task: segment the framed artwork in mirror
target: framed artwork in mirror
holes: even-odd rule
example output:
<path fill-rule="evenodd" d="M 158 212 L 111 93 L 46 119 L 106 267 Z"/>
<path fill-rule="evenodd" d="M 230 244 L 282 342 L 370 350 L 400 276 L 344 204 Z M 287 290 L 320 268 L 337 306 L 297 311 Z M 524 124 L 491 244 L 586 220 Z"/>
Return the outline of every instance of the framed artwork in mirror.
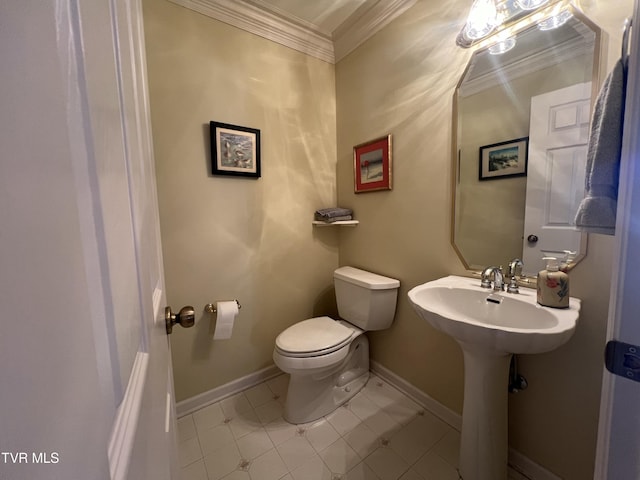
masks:
<path fill-rule="evenodd" d="M 392 156 L 391 133 L 389 135 L 363 143 L 354 147 L 354 191 L 357 193 L 381 190 L 392 190 Z"/>
<path fill-rule="evenodd" d="M 527 172 L 528 150 L 528 137 L 516 139 L 480 147 L 479 152 L 479 180 L 486 180 L 509 177 L 520 176 L 525 176 Z"/>
<path fill-rule="evenodd" d="M 257 178 L 261 177 L 260 140 L 260 130 L 246 127 L 211 121 L 210 126 L 212 175 L 226 175 Z"/>

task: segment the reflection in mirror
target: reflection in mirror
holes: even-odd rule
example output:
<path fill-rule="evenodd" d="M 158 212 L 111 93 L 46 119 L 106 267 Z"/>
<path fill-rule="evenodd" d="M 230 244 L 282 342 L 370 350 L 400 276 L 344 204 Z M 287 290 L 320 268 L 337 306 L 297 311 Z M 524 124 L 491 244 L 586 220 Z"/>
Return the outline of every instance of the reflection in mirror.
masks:
<path fill-rule="evenodd" d="M 574 229 L 574 217 L 584 193 L 584 175 L 590 111 L 596 85 L 600 48 L 600 31 L 579 12 L 572 10 L 573 16 L 561 27 L 543 32 L 536 24 L 515 34 L 515 47 L 502 54 L 494 55 L 486 48 L 476 51 L 471 58 L 454 94 L 453 142 L 454 162 L 454 216 L 452 236 L 453 244 L 467 268 L 477 270 L 489 265 L 506 265 L 513 258 L 523 258 L 525 275 L 534 275 L 543 268 L 542 256 L 562 257 L 565 250 L 577 251 L 576 262 L 586 255 L 586 235 Z"/>

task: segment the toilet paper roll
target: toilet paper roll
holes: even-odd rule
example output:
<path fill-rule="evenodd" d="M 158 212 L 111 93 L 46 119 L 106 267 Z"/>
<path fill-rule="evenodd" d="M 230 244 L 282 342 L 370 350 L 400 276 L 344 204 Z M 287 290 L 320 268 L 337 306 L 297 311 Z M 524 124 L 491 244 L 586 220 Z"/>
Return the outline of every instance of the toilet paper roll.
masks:
<path fill-rule="evenodd" d="M 217 311 L 215 329 L 213 339 L 228 339 L 231 337 L 235 319 L 238 313 L 238 303 L 233 299 L 232 301 L 222 301 L 216 303 L 216 313 Z"/>

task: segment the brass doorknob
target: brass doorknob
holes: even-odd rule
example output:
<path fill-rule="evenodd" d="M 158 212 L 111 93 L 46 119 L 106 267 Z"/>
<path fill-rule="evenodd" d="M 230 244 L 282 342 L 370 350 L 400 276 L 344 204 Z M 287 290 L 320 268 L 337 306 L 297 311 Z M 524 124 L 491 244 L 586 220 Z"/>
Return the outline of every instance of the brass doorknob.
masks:
<path fill-rule="evenodd" d="M 165 316 L 166 330 L 167 334 L 172 334 L 172 329 L 175 324 L 178 324 L 185 328 L 192 327 L 195 323 L 195 309 L 191 306 L 184 306 L 177 314 L 173 314 L 172 310 L 170 306 L 165 306 Z"/>

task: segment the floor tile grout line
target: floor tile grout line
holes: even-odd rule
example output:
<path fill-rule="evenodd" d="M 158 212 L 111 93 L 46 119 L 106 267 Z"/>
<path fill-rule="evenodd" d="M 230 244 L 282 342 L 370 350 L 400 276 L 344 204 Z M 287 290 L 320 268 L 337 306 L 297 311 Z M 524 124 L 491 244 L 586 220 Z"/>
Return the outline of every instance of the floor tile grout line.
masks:
<path fill-rule="evenodd" d="M 317 456 L 327 470 L 331 473 L 332 477 L 339 475 L 344 475 L 348 473 L 348 472 L 341 473 L 337 472 L 333 472 L 322 455 L 322 452 L 328 448 L 340 439 L 342 439 L 352 448 L 353 448 L 344 437 L 346 435 L 342 435 L 336 431 L 339 437 L 333 442 L 322 450 L 318 450 L 309 440 L 307 436 L 307 430 L 305 429 L 301 436 L 309 443 L 314 452 L 315 456 Z M 288 467 L 281 455 L 277 445 L 274 444 L 273 448 L 276 452 L 283 463 L 287 468 L 289 474 L 296 470 L 296 467 L 292 470 Z M 371 453 L 363 458 L 358 455 L 359 460 L 358 464 L 364 462 L 366 458 L 374 452 L 369 452 Z M 327 418 L 322 416 L 321 419 L 331 425 Z M 233 438 L 239 450 L 239 445 L 237 445 L 239 439 Z M 319 423 L 320 419 L 315 422 L 309 422 L 309 426 L 315 423 Z M 256 458 L 258 458 L 269 452 L 265 452 Z M 253 459 L 249 461 L 252 462 L 257 459 Z M 376 440 L 380 441 L 380 436 Z M 301 464 L 297 469 L 298 468 L 302 466 Z M 286 476 L 287 474 L 283 475 Z"/>
<path fill-rule="evenodd" d="M 202 449 L 198 435 L 196 433 L 196 436 L 192 437 L 191 437 L 180 442 L 178 443 L 183 444 L 186 442 L 195 438 L 197 442 L 199 451 L 200 452 L 200 456 L 194 460 L 184 465 L 180 465 L 180 469 L 183 469 L 188 467 L 201 460 L 203 460 L 204 456 L 202 453 Z"/>

